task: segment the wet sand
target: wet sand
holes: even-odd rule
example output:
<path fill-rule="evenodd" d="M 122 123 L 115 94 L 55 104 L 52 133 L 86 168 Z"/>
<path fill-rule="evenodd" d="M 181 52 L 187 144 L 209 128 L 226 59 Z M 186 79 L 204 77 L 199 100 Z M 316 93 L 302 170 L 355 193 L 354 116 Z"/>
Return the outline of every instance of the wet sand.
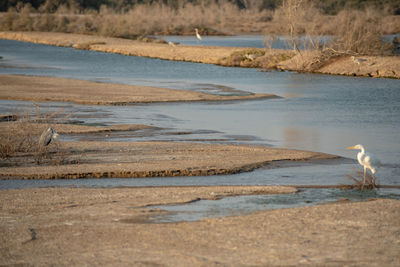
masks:
<path fill-rule="evenodd" d="M 281 149 L 258 146 L 204 144 L 194 143 L 154 142 L 96 142 L 57 142 L 41 151 L 35 148 L 35 143 L 31 144 L 31 152 L 19 152 L 3 161 L 0 170 L 0 179 L 49 179 L 82 178 L 125 177 L 135 178 L 144 177 L 185 176 L 195 176 L 229 174 L 253 170 L 257 168 L 272 164 L 276 161 L 326 159 L 337 158 L 336 156 L 313 152 Z M 275 97 L 274 95 L 262 94 L 239 96 L 219 96 L 190 91 L 165 89 L 161 88 L 98 83 L 94 82 L 69 79 L 13 75 L 0 75 L 0 81 L 1 89 L 0 98 L 11 99 L 21 99 L 33 101 L 67 101 L 90 104 L 121 104 L 182 101 L 208 101 L 243 100 Z M 156 128 L 144 125 L 119 125 L 108 127 L 96 127 L 66 124 L 32 123 L 17 121 L 0 123 L 0 137 L 7 141 L 15 132 L 23 131 L 17 135 L 25 136 L 29 132 L 28 138 L 35 140 L 47 127 L 53 127 L 59 134 L 82 134 L 99 133 L 107 131 L 135 131 L 145 129 Z"/>
<path fill-rule="evenodd" d="M 249 48 L 229 47 L 189 46 L 178 45 L 173 48 L 167 44 L 151 43 L 146 43 L 138 41 L 116 38 L 87 35 L 60 33 L 38 32 L 0 32 L 0 38 L 12 40 L 53 45 L 57 46 L 72 47 L 79 49 L 85 49 L 104 52 L 164 59 L 170 60 L 196 62 L 232 66 L 232 62 L 225 60 L 230 57 L 235 53 L 241 53 Z M 247 62 L 240 63 L 239 66 L 256 67 L 264 66 L 269 68 L 302 72 L 308 72 L 340 75 L 374 77 L 400 78 L 400 56 L 357 56 L 358 59 L 362 59 L 360 64 L 353 62 L 349 56 L 340 56 L 326 61 L 322 61 L 317 58 L 313 59 L 317 53 L 311 56 L 306 53 L 293 57 L 293 51 L 274 49 L 260 49 L 267 53 L 265 56 L 257 58 L 252 65 Z M 285 61 L 276 61 L 278 57 Z"/>
<path fill-rule="evenodd" d="M 152 209 L 150 205 L 185 203 L 202 199 L 217 199 L 224 196 L 279 193 L 295 193 L 297 189 L 289 187 L 250 186 L 214 186 L 210 187 L 162 187 L 102 189 L 64 188 L 25 189 L 0 191 L 0 265 L 85 265 L 154 266 L 159 265 L 180 266 L 249 265 L 321 265 L 382 266 L 397 265 L 400 260 L 400 201 L 382 199 L 358 203 L 336 203 L 319 206 L 255 212 L 247 215 L 197 221 L 163 224 L 155 223 L 152 218 L 165 212 L 158 209 Z M 0 179 L 18 178 L 39 179 L 101 177 L 144 177 L 186 175 L 210 175 L 236 173 L 268 165 L 273 166 L 275 161 L 329 159 L 335 156 L 312 152 L 243 145 L 214 145 L 190 143 L 155 142 L 57 142 L 48 148 L 51 156 L 60 158 L 59 165 L 47 161 L 38 167 L 32 160 L 34 154 L 24 153 L 4 162 L 0 170 Z M 29 92 L 29 84 L 36 84 L 37 91 L 24 100 L 29 100 L 40 95 L 42 90 L 47 96 L 46 83 L 52 88 L 61 82 L 58 78 L 28 77 L 8 76 L 8 84 L 12 84 L 5 95 L 23 96 Z M 126 104 L 145 99 L 134 93 L 139 87 L 109 84 L 124 96 L 111 99 L 105 93 L 97 99 L 83 99 L 95 104 Z M 52 125 L 61 133 L 91 133 L 101 131 L 133 131 L 147 126 L 126 126 L 102 127 Z M 98 94 L 99 82 L 89 85 L 85 82 L 65 79 L 65 86 L 77 85 L 77 91 L 69 96 L 65 94 L 65 88 L 48 100 L 43 96 L 36 101 L 67 101 L 82 100 L 78 87 L 85 86 L 96 88 L 93 93 Z M 168 101 L 187 101 L 188 97 L 201 100 L 205 96 L 191 95 L 176 95 Z M 60 42 L 72 42 L 68 35 L 60 34 Z M 128 90 L 133 96 L 127 101 L 121 102 Z M 148 95 L 149 102 L 156 101 Z"/>
<path fill-rule="evenodd" d="M 3 162 L 0 171 L 0 179 L 48 179 L 124 177 L 129 178 L 179 176 L 199 176 L 240 173 L 269 165 L 273 166 L 274 162 L 287 160 L 300 161 L 337 158 L 336 156 L 313 152 L 272 148 L 260 146 L 204 144 L 197 143 L 163 142 L 102 142 L 92 141 L 90 142 L 60 142 L 49 148 L 48 152 L 40 165 L 36 165 L 37 152 L 27 153 L 22 153 Z"/>
<path fill-rule="evenodd" d="M 187 90 L 178 90 L 154 87 L 104 83 L 80 80 L 60 78 L 35 76 L 13 75 L 0 75 L 0 99 L 35 101 L 47 101 L 70 102 L 81 104 L 114 105 L 123 105 L 139 103 L 178 102 L 205 101 L 225 101 L 246 100 L 270 98 L 276 98 L 277 96 L 270 94 L 254 94 L 238 96 L 237 95 L 227 96 L 215 95 Z"/>
<path fill-rule="evenodd" d="M 126 124 L 106 126 L 92 126 L 71 124 L 51 123 L 33 123 L 23 122 L 24 126 L 34 135 L 39 136 L 45 130 L 50 127 L 54 129 L 59 134 L 96 134 L 101 133 L 120 132 L 135 131 L 147 129 L 156 129 L 156 127 L 152 126 L 137 124 Z M 8 134 L 10 130 L 14 129 L 22 125 L 20 123 L 16 118 L 16 121 L 11 121 L 4 123 L 0 123 L 0 137 Z M 18 118 L 18 115 L 5 115 L 7 118 L 12 117 Z"/>
<path fill-rule="evenodd" d="M 246 194 L 295 193 L 295 188 L 259 186 L 216 187 L 159 187 L 100 189 L 56 188 L 30 189 L 0 191 L 0 265 L 65 265 L 172 266 L 237 266 L 241 265 L 280 266 L 284 265 L 337 266 L 397 266 L 400 260 L 400 201 L 383 199 L 354 203 L 342 202 L 317 206 L 255 212 L 247 215 L 208 219 L 192 222 L 156 223 L 151 219 L 165 212 L 150 207 L 156 204 L 181 203 L 229 195 Z"/>

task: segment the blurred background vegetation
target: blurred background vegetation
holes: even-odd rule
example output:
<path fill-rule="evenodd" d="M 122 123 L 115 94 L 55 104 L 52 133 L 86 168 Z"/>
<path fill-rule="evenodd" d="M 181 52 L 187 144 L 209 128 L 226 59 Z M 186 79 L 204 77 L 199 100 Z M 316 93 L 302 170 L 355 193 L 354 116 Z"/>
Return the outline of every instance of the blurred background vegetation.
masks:
<path fill-rule="evenodd" d="M 6 12 L 10 8 L 16 8 L 25 4 L 29 3 L 33 8 L 37 9 L 41 8 L 42 12 L 55 12 L 61 6 L 71 8 L 79 12 L 90 10 L 99 11 L 102 5 L 117 11 L 126 11 L 132 8 L 136 5 L 145 4 L 162 4 L 168 7 L 176 9 L 181 8 L 188 4 L 207 6 L 208 5 L 228 2 L 241 9 L 257 8 L 260 10 L 268 9 L 273 10 L 277 8 L 282 4 L 282 0 L 196 0 L 2 0 L 0 3 L 0 12 Z M 362 9 L 368 7 L 373 7 L 381 10 L 386 9 L 391 15 L 400 15 L 400 1 L 396 0 L 312 0 L 315 6 L 322 10 L 324 14 L 335 15 L 344 9 Z"/>
<path fill-rule="evenodd" d="M 347 53 L 368 54 L 385 52 L 394 50 L 382 42 L 382 35 L 400 34 L 400 0 L 394 0 L 208 0 L 10 0 L 6 1 L 0 0 L 0 31 L 35 31 L 77 33 L 145 40 L 152 40 L 142 36 L 161 35 L 194 35 L 194 28 L 199 28 L 200 35 L 261 34 L 272 40 L 277 35 L 291 36 L 291 42 L 296 50 L 295 36 L 334 36 L 330 49 Z M 310 38 L 313 49 L 321 49 L 319 42 L 315 42 Z"/>

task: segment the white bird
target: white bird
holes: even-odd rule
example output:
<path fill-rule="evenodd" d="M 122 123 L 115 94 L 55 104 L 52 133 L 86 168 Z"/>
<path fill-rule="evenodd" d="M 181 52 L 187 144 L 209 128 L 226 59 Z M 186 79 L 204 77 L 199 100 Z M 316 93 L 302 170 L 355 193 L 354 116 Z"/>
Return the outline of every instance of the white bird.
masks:
<path fill-rule="evenodd" d="M 255 54 L 245 54 L 244 56 L 248 59 L 252 61 L 259 57 L 259 55 Z"/>
<path fill-rule="evenodd" d="M 197 28 L 195 28 L 195 30 L 196 36 L 199 41 L 203 39 L 202 38 L 199 33 Z"/>
<path fill-rule="evenodd" d="M 57 138 L 58 136 L 58 135 L 54 129 L 50 127 L 51 128 L 47 128 L 49 129 L 44 130 L 40 137 L 38 145 L 42 147 L 49 145 L 51 141 Z"/>
<path fill-rule="evenodd" d="M 176 47 L 176 46 L 173 42 L 170 41 L 169 40 L 168 45 L 172 47 Z"/>
<path fill-rule="evenodd" d="M 360 58 L 356 58 L 353 56 L 351 56 L 352 61 L 357 64 L 360 65 L 362 63 L 368 61 L 366 59 Z"/>
<path fill-rule="evenodd" d="M 369 168 L 372 174 L 372 182 L 374 186 L 375 184 L 375 180 L 374 175 L 377 169 L 380 165 L 380 160 L 370 153 L 365 152 L 365 148 L 360 144 L 356 144 L 358 145 L 347 147 L 347 149 L 356 149 L 361 151 L 357 154 L 357 159 L 360 165 L 364 167 L 364 172 L 362 188 L 362 190 L 366 182 L 366 170 Z"/>

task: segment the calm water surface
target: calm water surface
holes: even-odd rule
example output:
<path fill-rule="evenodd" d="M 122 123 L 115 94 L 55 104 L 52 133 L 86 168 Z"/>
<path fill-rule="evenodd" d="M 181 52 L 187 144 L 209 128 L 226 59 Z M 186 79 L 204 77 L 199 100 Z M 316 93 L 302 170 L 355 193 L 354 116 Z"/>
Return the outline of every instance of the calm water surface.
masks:
<path fill-rule="evenodd" d="M 324 152 L 355 159 L 356 151 L 346 151 L 347 146 L 361 143 L 382 160 L 383 166 L 377 173 L 378 181 L 382 184 L 400 185 L 400 81 L 392 79 L 377 79 L 294 73 L 290 72 L 266 72 L 255 69 L 229 68 L 212 65 L 170 61 L 110 54 L 4 40 L 0 40 L 0 74 L 19 74 L 62 77 L 104 82 L 156 86 L 168 88 L 196 90 L 219 94 L 272 93 L 282 97 L 278 99 L 215 103 L 193 103 L 115 106 L 92 106 L 67 103 L 40 103 L 42 110 L 55 110 L 60 109 L 73 114 L 72 119 L 81 124 L 94 125 L 106 125 L 126 123 L 137 123 L 157 126 L 164 129 L 149 133 L 144 138 L 142 133 L 116 133 L 106 138 L 110 140 L 165 140 L 214 142 L 223 143 L 246 143 Z M 254 172 L 230 176 L 138 179 L 100 179 L 49 181 L 0 181 L 0 189 L 49 186 L 103 186 L 107 187 L 120 186 L 226 184 L 329 184 L 350 183 L 346 176 L 355 174 L 359 166 L 352 160 L 345 160 L 332 164 L 325 163 L 268 170 L 261 169 Z M 33 108 L 30 102 L 0 100 L 0 113 L 12 112 L 18 109 Z M 62 137 L 66 140 L 83 138 L 80 136 Z M 255 40 L 248 37 L 239 37 L 251 43 Z M 104 139 L 104 136 L 93 136 L 92 139 Z"/>

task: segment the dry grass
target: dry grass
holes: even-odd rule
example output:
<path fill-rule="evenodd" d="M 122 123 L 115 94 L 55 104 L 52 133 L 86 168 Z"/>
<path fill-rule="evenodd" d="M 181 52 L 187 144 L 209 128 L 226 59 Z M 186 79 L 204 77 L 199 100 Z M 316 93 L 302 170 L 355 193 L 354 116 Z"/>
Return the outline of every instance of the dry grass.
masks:
<path fill-rule="evenodd" d="M 234 52 L 231 55 L 220 60 L 218 64 L 225 66 L 248 67 L 264 68 L 268 69 L 272 69 L 276 67 L 278 63 L 289 59 L 293 57 L 295 54 L 289 51 L 277 50 L 273 50 L 253 48 L 248 48 L 250 49 L 246 49 Z"/>
<path fill-rule="evenodd" d="M 201 35 L 213 35 L 234 32 L 236 29 L 252 27 L 254 23 L 272 19 L 272 11 L 260 11 L 257 7 L 246 9 L 239 9 L 236 5 L 223 1 L 219 1 L 219 3 L 215 3 L 196 5 L 189 3 L 183 6 L 176 8 L 169 7 L 165 5 L 157 3 L 146 5 L 137 5 L 133 8 L 124 12 L 118 12 L 110 8 L 104 6 L 97 12 L 87 12 L 83 14 L 75 14 L 64 6 L 59 7 L 55 13 L 40 13 L 34 10 L 31 6 L 27 4 L 17 13 L 13 8 L 3 16 L 0 25 L 0 30 L 29 31 L 46 31 L 67 32 L 91 34 L 97 34 L 106 36 L 130 38 L 139 36 L 152 35 L 169 35 L 177 34 L 182 35 L 193 34 L 194 28 L 198 28 Z"/>
<path fill-rule="evenodd" d="M 384 31 L 383 24 L 386 13 L 383 11 L 368 9 L 363 11 L 359 10 L 343 10 L 337 16 L 332 16 L 327 21 L 327 16 L 323 15 L 319 9 L 314 6 L 312 1 L 308 0 L 283 0 L 282 5 L 275 13 L 273 21 L 278 24 L 280 23 L 279 30 L 290 38 L 287 38 L 288 45 L 296 54 L 292 61 L 296 64 L 295 69 L 300 71 L 313 72 L 329 64 L 343 56 L 356 55 L 389 55 L 393 53 L 395 49 L 394 44 L 385 42 L 383 38 Z M 270 46 L 274 39 L 274 34 L 270 34 L 266 39 L 266 43 Z M 332 38 L 321 38 L 321 34 L 331 34 Z M 299 49 L 300 45 L 305 49 Z"/>
<path fill-rule="evenodd" d="M 292 46 L 296 46 L 299 41 L 295 36 L 313 36 L 314 38 L 309 38 L 306 45 L 313 48 L 320 47 L 321 42 L 316 40 L 315 36 L 322 35 L 336 35 L 334 49 L 347 51 L 348 50 L 361 54 L 382 51 L 385 47 L 380 46 L 380 34 L 391 34 L 400 32 L 400 21 L 397 16 L 391 15 L 389 11 L 375 9 L 357 10 L 344 10 L 335 16 L 326 15 L 309 0 L 284 0 L 282 6 L 274 10 L 261 9 L 255 3 L 244 9 L 240 9 L 235 5 L 225 1 L 211 2 L 196 5 L 188 3 L 172 7 L 158 3 L 150 4 L 139 4 L 128 10 L 122 11 L 117 11 L 104 6 L 98 11 L 89 11 L 78 13 L 77 9 L 60 6 L 52 13 L 45 13 L 46 8 L 35 10 L 28 4 L 18 9 L 18 13 L 14 8 L 0 16 L 0 30 L 7 31 L 42 31 L 93 34 L 134 39 L 140 39 L 144 41 L 155 41 L 143 36 L 154 35 L 194 35 L 194 28 L 199 28 L 200 35 L 213 35 L 243 33 L 262 33 L 268 36 L 275 34 L 293 36 L 290 40 Z M 268 47 L 269 42 L 265 42 Z"/>
<path fill-rule="evenodd" d="M 390 54 L 393 48 L 391 44 L 383 42 L 382 37 L 385 32 L 384 22 L 389 22 L 384 19 L 388 14 L 383 11 L 379 11 L 374 9 L 358 10 L 343 10 L 336 16 L 332 16 L 328 17 L 322 14 L 320 10 L 315 7 L 312 1 L 308 0 L 284 0 L 281 8 L 276 10 L 273 21 L 281 23 L 280 28 L 280 32 L 289 36 L 288 43 L 297 53 L 302 53 L 298 48 L 300 44 L 307 49 L 318 50 L 323 51 L 327 49 L 338 52 L 336 54 L 361 54 L 365 55 Z M 321 35 L 333 35 L 331 40 L 324 40 L 317 37 Z M 391 25 L 391 29 L 395 30 L 396 26 Z M 304 37 L 299 40 L 298 36 Z M 400 23 L 397 30 L 400 30 Z"/>
<path fill-rule="evenodd" d="M 0 133 L 0 157 L 3 161 L 2 166 L 12 165 L 16 157 L 24 156 L 28 155 L 32 162 L 39 165 L 42 164 L 58 165 L 66 160 L 66 153 L 60 150 L 59 144 L 56 142 L 51 142 L 49 146 L 39 146 L 38 141 L 41 134 L 47 127 L 46 125 L 57 120 L 66 120 L 70 116 L 64 115 L 61 111 L 49 112 L 42 112 L 39 106 L 35 104 L 35 110 L 32 112 L 28 110 L 24 111 L 17 111 L 16 116 L 17 120 L 12 122 L 2 121 L 1 123 L 7 124 L 7 130 Z"/>
<path fill-rule="evenodd" d="M 330 47 L 338 51 L 350 54 L 384 54 L 390 53 L 392 49 L 391 44 L 385 43 L 382 41 L 383 31 L 381 27 L 383 15 L 373 10 L 359 11 L 354 10 L 350 11 L 346 10 L 341 12 L 336 16 L 335 23 L 337 30 L 335 36 L 330 45 Z"/>
<path fill-rule="evenodd" d="M 357 171 L 356 173 L 356 177 L 352 175 L 347 175 L 347 179 L 348 179 L 354 182 L 355 184 L 354 186 L 359 189 L 364 190 L 362 189 L 368 190 L 372 190 L 380 186 L 378 184 L 377 186 L 375 179 L 373 175 L 367 172 L 366 175 L 366 182 L 364 185 L 362 181 L 363 179 L 363 172 L 361 171 Z"/>

